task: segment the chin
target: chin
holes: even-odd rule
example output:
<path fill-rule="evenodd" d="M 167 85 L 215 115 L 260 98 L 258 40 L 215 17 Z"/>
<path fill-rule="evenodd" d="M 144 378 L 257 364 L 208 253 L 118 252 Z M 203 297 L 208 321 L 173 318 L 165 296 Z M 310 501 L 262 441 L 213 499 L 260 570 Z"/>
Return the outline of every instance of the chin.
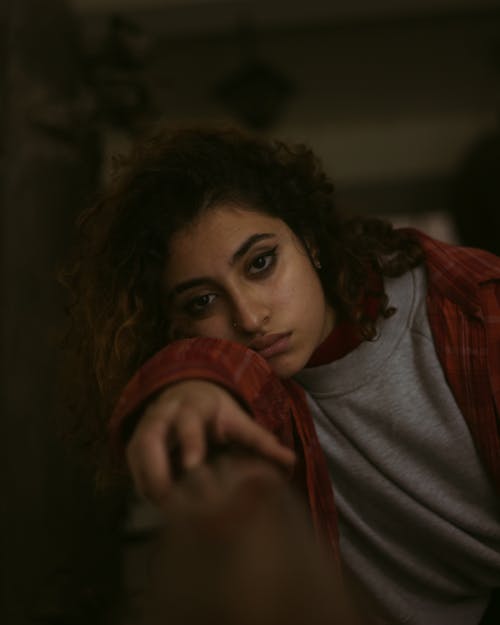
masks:
<path fill-rule="evenodd" d="M 271 358 L 268 362 L 271 369 L 279 378 L 283 379 L 287 379 L 292 377 L 301 371 L 304 367 L 307 361 L 303 363 L 301 361 L 299 362 L 295 359 L 283 357 L 277 357 L 273 363 Z"/>

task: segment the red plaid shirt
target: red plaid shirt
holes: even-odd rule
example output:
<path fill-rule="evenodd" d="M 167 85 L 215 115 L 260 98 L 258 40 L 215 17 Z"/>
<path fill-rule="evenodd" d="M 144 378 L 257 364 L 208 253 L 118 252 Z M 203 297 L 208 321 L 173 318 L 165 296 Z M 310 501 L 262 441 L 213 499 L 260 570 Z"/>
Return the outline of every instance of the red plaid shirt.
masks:
<path fill-rule="evenodd" d="M 338 557 L 338 540 L 335 506 L 328 472 L 302 388 L 292 380 L 280 380 L 271 371 L 266 361 L 244 346 L 217 339 L 195 338 L 171 343 L 145 363 L 125 388 L 110 421 L 110 433 L 116 449 L 121 449 L 142 407 L 151 395 L 166 385 L 186 379 L 199 378 L 220 384 L 237 397 L 246 406 L 257 422 L 274 432 L 284 444 L 294 449 L 299 459 L 296 480 L 305 487 L 312 515 L 318 532 L 326 537 Z M 500 258 L 479 250 L 448 245 L 434 240 L 417 231 L 412 231 L 424 249 L 428 280 L 427 307 L 437 353 L 449 384 L 486 466 L 500 490 Z"/>

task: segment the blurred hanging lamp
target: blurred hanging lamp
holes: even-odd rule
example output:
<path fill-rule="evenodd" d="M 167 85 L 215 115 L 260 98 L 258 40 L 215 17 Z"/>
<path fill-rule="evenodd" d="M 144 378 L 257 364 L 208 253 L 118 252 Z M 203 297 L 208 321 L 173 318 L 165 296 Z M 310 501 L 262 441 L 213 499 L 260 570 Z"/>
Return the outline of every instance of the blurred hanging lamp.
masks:
<path fill-rule="evenodd" d="M 242 61 L 238 67 L 220 80 L 215 86 L 215 96 L 225 109 L 240 122 L 252 130 L 263 131 L 268 130 L 276 124 L 283 115 L 295 90 L 293 83 L 288 77 L 258 56 L 255 43 L 255 28 L 246 26 L 238 29 L 239 41 L 243 48 Z"/>

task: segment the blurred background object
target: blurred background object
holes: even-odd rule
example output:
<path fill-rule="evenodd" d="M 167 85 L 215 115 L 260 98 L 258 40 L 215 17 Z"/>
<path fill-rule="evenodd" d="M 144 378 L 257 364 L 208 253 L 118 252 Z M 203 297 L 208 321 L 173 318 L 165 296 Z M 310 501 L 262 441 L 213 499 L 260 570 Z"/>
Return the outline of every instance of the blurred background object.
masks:
<path fill-rule="evenodd" d="M 130 130 L 138 120 L 151 116 L 148 87 L 145 83 L 143 76 L 147 61 L 148 38 L 137 23 L 121 15 L 113 14 L 108 18 L 105 31 L 95 54 L 88 59 L 88 73 L 98 105 L 98 116 L 101 121 L 110 126 Z"/>
<path fill-rule="evenodd" d="M 301 2 L 225 0 L 4 0 L 0 5 L 0 148 L 2 329 L 1 468 L 3 494 L 0 621 L 13 625 L 33 622 L 48 623 L 112 622 L 117 578 L 122 570 L 131 595 L 142 573 L 150 533 L 143 531 L 144 515 L 136 505 L 126 509 L 121 493 L 97 495 L 90 470 L 59 433 L 65 418 L 58 375 L 60 349 L 57 342 L 64 329 L 64 300 L 54 278 L 72 240 L 76 215 L 91 202 L 102 180 L 110 174 L 112 154 L 128 149 L 131 140 L 151 124 L 193 122 L 241 124 L 263 135 L 311 145 L 336 183 L 339 207 L 346 213 L 380 215 L 402 225 L 415 225 L 442 239 L 480 245 L 498 252 L 498 190 L 500 79 L 500 0 L 366 0 Z"/>
<path fill-rule="evenodd" d="M 486 133 L 475 141 L 467 151 L 458 168 L 452 189 L 452 196 L 450 206 L 450 211 L 455 224 L 459 240 L 465 245 L 482 248 L 500 255 L 500 128 Z"/>
<path fill-rule="evenodd" d="M 138 625 L 195 625 L 208 622 L 223 625 L 303 625 L 310 623 L 317 625 L 359 625 L 340 578 L 338 564 L 331 551 L 315 533 L 306 512 L 306 504 L 290 486 L 287 476 L 265 459 L 232 448 L 216 453 L 207 463 L 186 475 L 177 482 L 163 511 L 163 525 L 152 541 L 149 566 L 142 578 L 143 591 L 133 610 L 129 608 L 128 613 L 135 613 Z"/>
<path fill-rule="evenodd" d="M 79 14 L 88 51 L 98 47 L 114 11 L 126 18 L 148 41 L 147 61 L 143 61 L 140 76 L 149 107 L 148 119 L 177 123 L 185 121 L 240 124 L 264 134 L 310 144 L 322 158 L 326 168 L 336 181 L 339 206 L 348 213 L 368 213 L 393 219 L 396 223 L 417 225 L 451 241 L 458 241 L 451 204 L 457 169 L 477 137 L 495 131 L 500 104 L 499 38 L 500 0 L 395 0 L 289 3 L 280 1 L 150 0 L 143 2 L 72 0 Z M 133 123 L 127 132 L 124 128 L 105 133 L 108 155 L 127 142 L 142 126 Z"/>

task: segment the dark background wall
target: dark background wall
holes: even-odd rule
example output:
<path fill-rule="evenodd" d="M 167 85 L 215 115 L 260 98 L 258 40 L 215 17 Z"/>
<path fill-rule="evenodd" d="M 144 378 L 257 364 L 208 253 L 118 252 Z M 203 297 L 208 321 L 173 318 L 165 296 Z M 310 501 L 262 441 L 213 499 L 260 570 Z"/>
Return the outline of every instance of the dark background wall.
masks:
<path fill-rule="evenodd" d="M 112 501 L 101 501 L 95 494 L 90 471 L 74 459 L 74 451 L 62 439 L 59 343 L 64 317 L 63 298 L 54 276 L 67 250 L 76 213 L 88 203 L 99 181 L 99 137 L 81 106 L 83 86 L 78 24 L 61 0 L 18 0 L 2 5 L 2 109 L 1 230 L 1 417 L 0 422 L 1 536 L 0 622 L 12 625 L 35 622 L 62 623 L 98 622 L 104 606 L 102 598 L 103 578 L 114 564 L 112 545 L 117 543 L 117 533 L 110 531 Z"/>

